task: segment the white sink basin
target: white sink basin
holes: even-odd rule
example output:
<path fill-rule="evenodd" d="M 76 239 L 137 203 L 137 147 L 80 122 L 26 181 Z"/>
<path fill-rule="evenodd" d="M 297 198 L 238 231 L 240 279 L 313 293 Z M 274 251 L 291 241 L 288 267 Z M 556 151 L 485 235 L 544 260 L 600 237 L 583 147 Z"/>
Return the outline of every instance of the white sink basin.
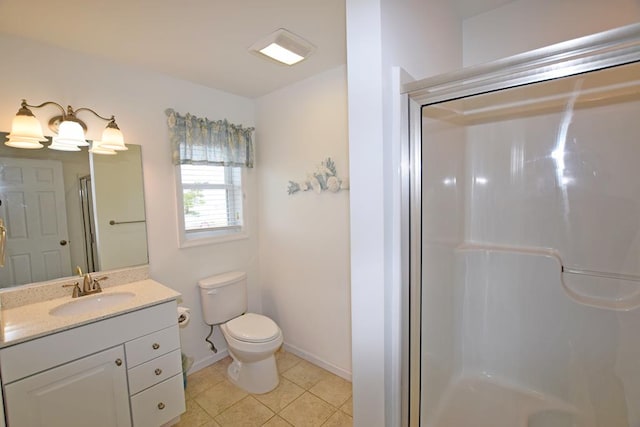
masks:
<path fill-rule="evenodd" d="M 134 297 L 136 295 L 131 292 L 115 292 L 111 293 L 99 294 L 88 296 L 80 297 L 71 301 L 62 304 L 50 310 L 50 314 L 56 316 L 67 316 L 78 315 L 101 310 L 120 304 Z"/>

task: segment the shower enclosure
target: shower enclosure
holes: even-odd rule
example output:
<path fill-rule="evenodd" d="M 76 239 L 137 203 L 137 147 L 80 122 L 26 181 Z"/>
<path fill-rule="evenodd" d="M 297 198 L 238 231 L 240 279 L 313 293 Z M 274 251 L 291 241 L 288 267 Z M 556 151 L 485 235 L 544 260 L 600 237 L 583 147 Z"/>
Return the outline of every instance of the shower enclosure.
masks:
<path fill-rule="evenodd" d="M 634 25 L 556 45 L 481 66 L 407 85 L 410 139 L 407 157 L 411 170 L 407 195 L 411 203 L 408 214 L 410 327 L 407 414 L 410 425 L 432 427 L 640 427 L 640 25 Z"/>

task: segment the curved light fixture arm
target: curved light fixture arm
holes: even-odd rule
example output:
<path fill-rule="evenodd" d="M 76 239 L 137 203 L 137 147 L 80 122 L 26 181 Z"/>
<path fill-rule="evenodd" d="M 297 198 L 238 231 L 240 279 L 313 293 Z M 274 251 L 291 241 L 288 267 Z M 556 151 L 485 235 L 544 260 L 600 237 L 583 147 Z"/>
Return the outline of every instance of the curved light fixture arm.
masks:
<path fill-rule="evenodd" d="M 83 108 L 76 109 L 75 112 L 76 114 L 81 111 L 85 110 L 90 112 L 94 114 L 97 117 L 103 120 L 110 122 L 115 122 L 115 119 L 113 115 L 110 118 L 104 117 L 100 115 L 90 108 L 82 107 Z"/>
<path fill-rule="evenodd" d="M 108 121 L 107 128 L 117 129 L 119 132 L 119 128 L 116 123 L 114 115 L 110 115 L 112 116 L 110 118 L 104 117 L 100 115 L 90 108 L 83 107 L 76 110 L 75 109 L 75 113 L 79 113 L 77 112 L 84 110 L 88 111 L 92 113 L 99 118 L 103 120 Z"/>
<path fill-rule="evenodd" d="M 54 105 L 58 107 L 62 112 L 63 117 L 66 113 L 65 110 L 63 106 L 55 102 L 51 101 L 47 101 L 41 104 L 37 105 L 32 105 L 27 103 L 26 99 L 22 99 L 21 105 L 21 109 L 23 108 L 27 109 L 27 107 L 34 108 L 41 108 L 47 105 Z"/>

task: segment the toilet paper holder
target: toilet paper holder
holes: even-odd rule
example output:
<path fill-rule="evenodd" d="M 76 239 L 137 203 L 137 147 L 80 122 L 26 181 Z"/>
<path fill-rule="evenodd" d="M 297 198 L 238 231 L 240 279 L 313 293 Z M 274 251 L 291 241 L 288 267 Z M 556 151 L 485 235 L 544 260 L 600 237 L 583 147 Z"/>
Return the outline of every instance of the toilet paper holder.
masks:
<path fill-rule="evenodd" d="M 184 327 L 189 323 L 190 319 L 190 309 L 186 307 L 179 307 L 181 306 L 177 307 L 177 314 L 178 324 L 180 327 Z"/>

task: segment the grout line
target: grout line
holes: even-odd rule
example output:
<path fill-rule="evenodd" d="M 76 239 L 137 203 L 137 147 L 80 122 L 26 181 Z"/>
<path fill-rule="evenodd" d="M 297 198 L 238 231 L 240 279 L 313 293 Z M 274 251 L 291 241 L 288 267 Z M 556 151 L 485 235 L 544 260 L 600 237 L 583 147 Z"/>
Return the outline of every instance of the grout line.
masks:
<path fill-rule="evenodd" d="M 310 396 L 316 398 L 325 403 L 332 409 L 331 414 L 321 425 L 325 425 L 329 419 L 339 412 L 352 419 L 354 418 L 341 408 L 352 398 L 352 392 L 345 401 L 335 406 L 310 390 L 321 382 L 323 378 L 312 384 L 307 388 L 284 376 L 283 374 L 297 366 L 304 361 L 330 375 L 341 377 L 330 371 L 294 354 L 293 352 L 288 352 L 295 357 L 295 363 L 289 367 L 286 371 L 279 372 L 280 381 L 285 380 L 293 384 L 302 389 L 302 393 L 278 411 L 275 411 L 255 397 L 254 394 L 248 393 L 245 397 L 225 408 L 214 417 L 203 408 L 195 399 L 198 396 L 210 389 L 226 381 L 226 372 L 220 371 L 225 378 L 221 381 L 215 383 L 195 395 L 190 395 L 190 400 L 202 410 L 209 419 L 204 423 L 212 421 L 216 422 L 215 418 L 219 416 L 236 405 L 250 397 L 257 401 L 261 405 L 268 409 L 273 414 L 265 423 L 277 416 L 289 424 L 292 424 L 280 414 L 301 398 L 308 392 Z M 206 367 L 222 363 L 223 358 Z M 227 381 L 232 387 L 238 387 L 236 386 Z"/>

